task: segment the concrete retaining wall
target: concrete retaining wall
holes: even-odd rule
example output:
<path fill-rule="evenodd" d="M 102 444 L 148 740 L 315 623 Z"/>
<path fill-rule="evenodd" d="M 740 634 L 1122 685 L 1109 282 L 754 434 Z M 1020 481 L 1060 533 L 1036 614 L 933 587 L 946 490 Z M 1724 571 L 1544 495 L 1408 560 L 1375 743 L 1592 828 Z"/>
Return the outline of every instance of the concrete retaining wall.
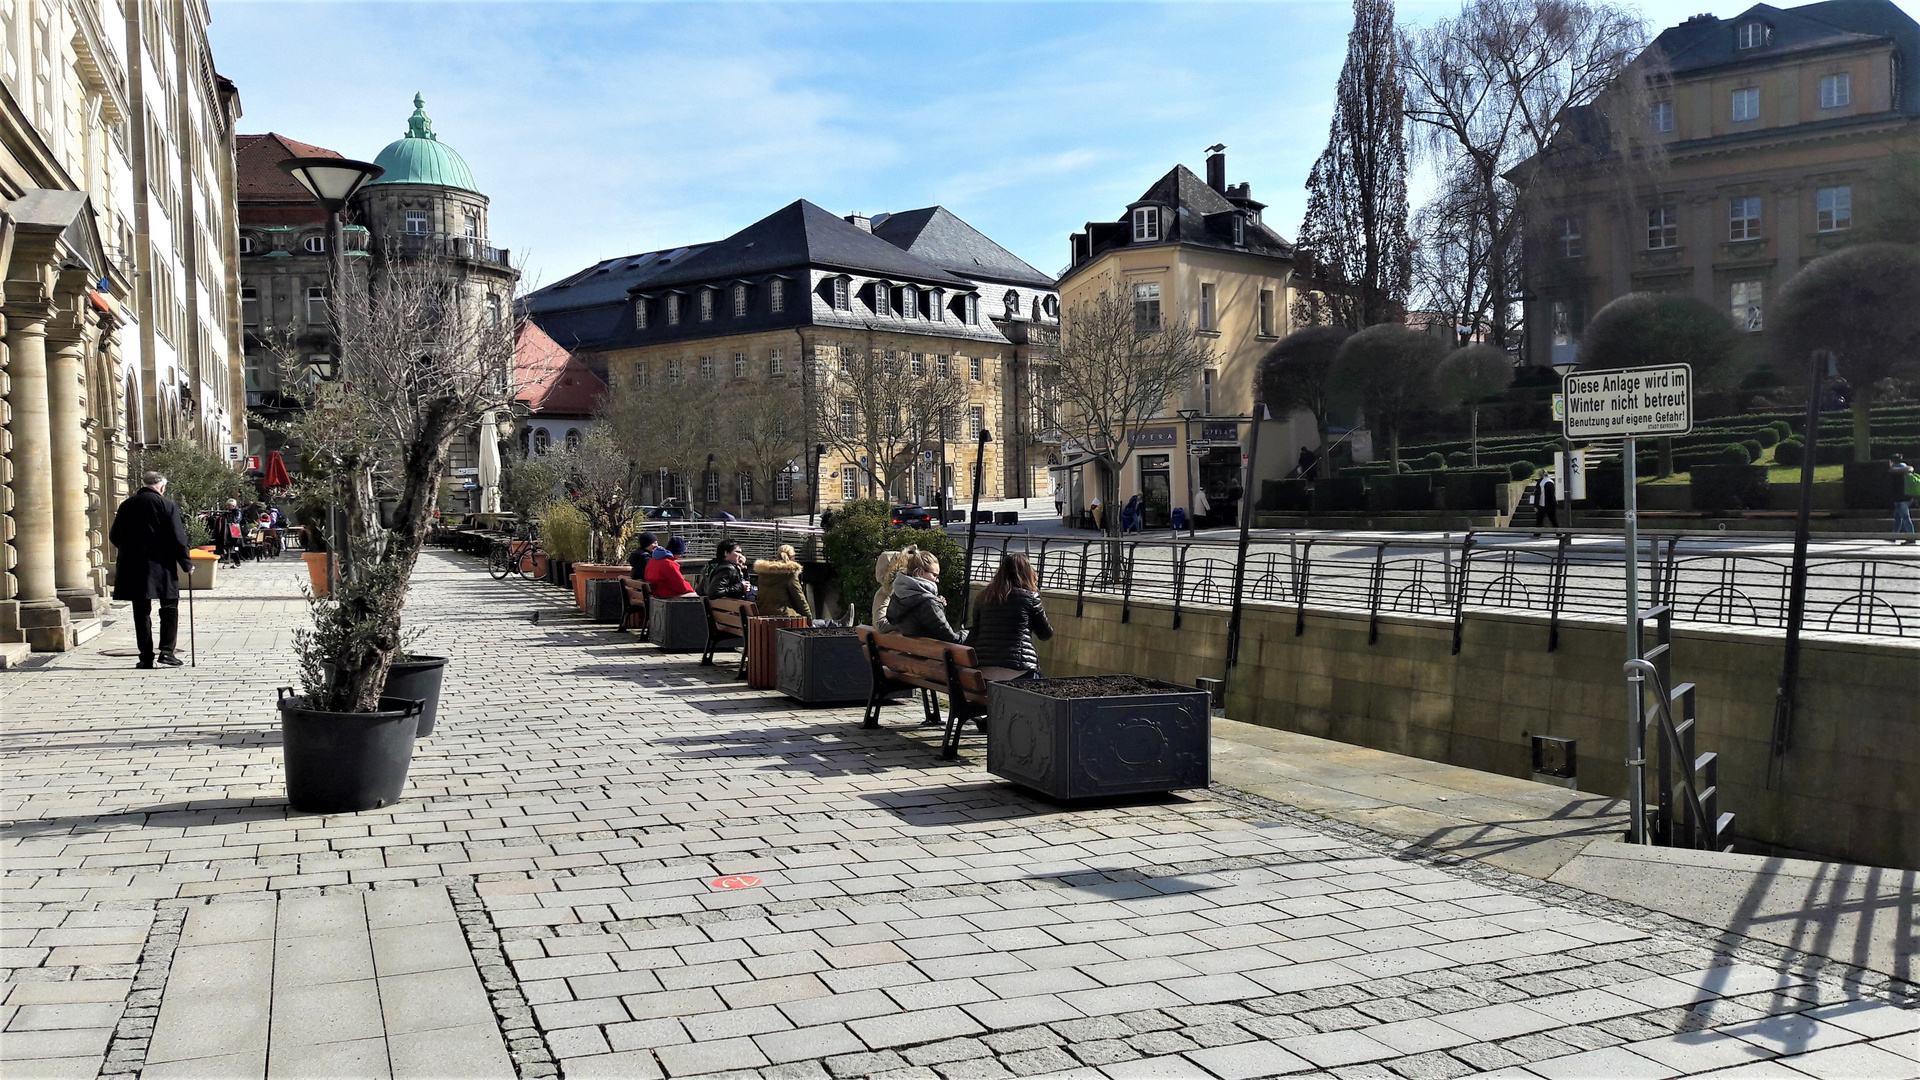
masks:
<path fill-rule="evenodd" d="M 1559 649 L 1549 653 L 1546 618 L 1470 612 L 1460 654 L 1453 655 L 1451 618 L 1382 615 L 1378 641 L 1369 645 L 1366 614 L 1308 609 L 1303 634 L 1295 636 L 1295 611 L 1260 606 L 1246 611 L 1240 664 L 1229 686 L 1226 714 L 1235 719 L 1512 776 L 1530 776 L 1530 733 L 1577 739 L 1581 790 L 1623 795 L 1627 696 L 1621 628 L 1562 620 Z M 1675 679 L 1698 685 L 1699 749 L 1720 754 L 1721 809 L 1736 812 L 1738 834 L 1761 843 L 1867 864 L 1920 869 L 1920 642 L 1808 640 L 1803 645 L 1800 710 L 1783 774 L 1768 785 L 1768 750 L 1783 643 L 1778 635 L 1688 629 L 1675 631 Z M 1171 606 L 1136 602 L 1124 624 L 1119 601 L 1088 598 L 1078 619 L 1071 593 L 1045 594 L 1056 637 L 1039 649 L 1049 676 L 1128 671 L 1187 684 L 1223 671 L 1228 617 L 1224 611 L 1182 612 L 1182 629 L 1174 631 Z"/>

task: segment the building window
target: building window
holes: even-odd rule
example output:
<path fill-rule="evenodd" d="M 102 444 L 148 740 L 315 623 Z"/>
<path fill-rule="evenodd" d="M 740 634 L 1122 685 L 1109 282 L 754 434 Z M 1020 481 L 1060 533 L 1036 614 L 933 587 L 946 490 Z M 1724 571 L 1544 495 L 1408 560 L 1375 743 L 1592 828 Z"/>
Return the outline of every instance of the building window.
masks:
<path fill-rule="evenodd" d="M 977 382 L 982 381 L 982 359 L 976 356 L 969 358 L 969 369 L 970 381 Z"/>
<path fill-rule="evenodd" d="M 326 286 L 309 286 L 306 291 L 307 321 L 311 324 L 325 324 L 328 320 Z"/>
<path fill-rule="evenodd" d="M 784 353 L 782 348 L 773 348 L 770 353 L 769 362 L 769 376 L 777 378 L 785 376 Z"/>
<path fill-rule="evenodd" d="M 707 470 L 704 477 L 705 500 L 708 505 L 718 503 L 720 498 L 719 477 L 717 470 Z"/>
<path fill-rule="evenodd" d="M 1749 332 L 1759 332 L 1763 329 L 1762 308 L 1762 297 L 1763 281 L 1743 281 L 1733 283 L 1731 290 L 1731 315 L 1737 329 Z"/>
<path fill-rule="evenodd" d="M 486 307 L 488 318 L 488 326 L 497 327 L 501 325 L 503 316 L 503 310 L 501 298 L 497 295 L 489 294 L 486 299 Z"/>
<path fill-rule="evenodd" d="M 837 310 L 845 311 L 850 309 L 850 295 L 849 280 L 843 277 L 834 279 L 833 284 L 833 307 Z"/>
<path fill-rule="evenodd" d="M 743 352 L 734 352 L 733 357 L 733 373 L 735 378 L 745 378 L 747 373 L 747 354 Z"/>
<path fill-rule="evenodd" d="M 1245 246 L 1245 219 L 1237 213 L 1232 219 L 1232 229 L 1233 243 L 1237 246 Z"/>
<path fill-rule="evenodd" d="M 1750 21 L 1739 26 L 1736 31 L 1736 44 L 1738 49 L 1745 50 L 1760 47 L 1766 44 L 1770 37 L 1770 30 L 1765 23 L 1758 21 Z"/>
<path fill-rule="evenodd" d="M 641 298 L 635 300 L 635 329 L 645 331 L 648 327 L 648 303 L 646 299 Z"/>
<path fill-rule="evenodd" d="M 964 322 L 969 325 L 979 325 L 979 297 L 975 294 L 968 294 L 964 299 L 963 309 L 964 315 Z"/>
<path fill-rule="evenodd" d="M 842 469 L 842 497 L 846 500 L 852 500 L 858 498 L 858 476 L 856 468 L 852 466 L 847 466 Z"/>
<path fill-rule="evenodd" d="M 1203 331 L 1210 331 L 1215 330 L 1215 306 L 1216 296 L 1215 285 L 1211 283 L 1201 283 L 1200 288 L 1199 321 L 1199 329 Z"/>
<path fill-rule="evenodd" d="M 551 434 L 544 428 L 534 428 L 532 434 L 531 443 L 534 454 L 545 455 L 551 449 Z"/>
<path fill-rule="evenodd" d="M 681 311 L 680 296 L 669 294 L 662 301 L 667 323 L 669 327 L 679 325 L 681 318 Z"/>
<path fill-rule="evenodd" d="M 253 287 L 242 287 L 241 292 L 241 302 L 244 330 L 256 330 L 259 324 L 259 303 L 257 289 Z"/>
<path fill-rule="evenodd" d="M 702 289 L 699 293 L 699 319 L 703 322 L 711 321 L 714 316 L 714 293 L 712 289 Z"/>
<path fill-rule="evenodd" d="M 840 403 L 839 418 L 839 428 L 842 435 L 850 437 L 857 435 L 855 403 L 852 399 L 842 399 Z"/>
<path fill-rule="evenodd" d="M 326 253 L 326 238 L 321 234 L 304 239 L 303 248 L 308 253 Z"/>
<path fill-rule="evenodd" d="M 474 214 L 465 214 L 464 219 L 464 235 L 469 238 L 479 238 L 483 235 L 481 229 L 479 216 Z"/>
<path fill-rule="evenodd" d="M 969 408 L 969 438 L 974 441 L 978 441 L 981 432 L 985 426 L 984 415 L 984 406 L 974 405 Z"/>
<path fill-rule="evenodd" d="M 1553 300 L 1549 306 L 1549 316 L 1552 346 L 1559 348 L 1572 346 L 1575 341 L 1571 315 L 1571 308 L 1568 302 L 1563 300 Z"/>
<path fill-rule="evenodd" d="M 634 384 L 637 389 L 646 389 L 649 383 L 649 364 L 645 360 L 635 363 L 634 376 Z"/>
<path fill-rule="evenodd" d="M 788 461 L 774 477 L 773 502 L 792 502 L 794 489 L 798 476 L 798 468 L 796 462 Z"/>
<path fill-rule="evenodd" d="M 1556 233 L 1556 237 L 1562 256 L 1566 258 L 1579 258 L 1584 256 L 1583 220 L 1575 215 L 1558 218 Z"/>
<path fill-rule="evenodd" d="M 1214 411 L 1214 388 L 1217 374 L 1215 369 L 1207 368 L 1202 371 L 1202 415 L 1212 415 Z"/>
<path fill-rule="evenodd" d="M 785 300 L 786 284 L 784 280 L 776 278 L 768 281 L 767 286 L 770 312 L 776 314 L 783 313 L 785 309 Z"/>
<path fill-rule="evenodd" d="M 911 286 L 903 286 L 901 293 L 901 301 L 900 312 L 903 318 L 915 318 L 919 315 L 918 290 Z"/>
<path fill-rule="evenodd" d="M 577 451 L 581 445 L 582 439 L 580 431 L 576 428 L 569 428 L 564 437 L 564 442 L 565 448 L 569 451 Z"/>
<path fill-rule="evenodd" d="M 843 348 L 839 350 L 839 373 L 842 375 L 850 375 L 852 371 L 851 360 L 851 350 Z"/>
<path fill-rule="evenodd" d="M 891 291 L 891 286 L 884 282 L 875 282 L 872 287 L 872 310 L 877 315 L 885 316 L 892 314 Z"/>
<path fill-rule="evenodd" d="M 1670 101 L 1654 102 L 1650 107 L 1649 123 L 1652 131 L 1656 133 L 1666 133 L 1674 131 L 1675 121 L 1674 104 Z"/>
<path fill-rule="evenodd" d="M 935 371 L 938 378 L 946 379 L 951 377 L 951 366 L 949 354 L 936 354 L 935 361 Z"/>
<path fill-rule="evenodd" d="M 1820 104 L 1822 109 L 1829 109 L 1847 106 L 1851 103 L 1850 84 L 1850 74 L 1841 73 L 1822 77 L 1820 85 Z"/>
<path fill-rule="evenodd" d="M 1761 198 L 1756 196 L 1734 198 L 1730 202 L 1730 217 L 1729 240 L 1736 241 L 1758 239 L 1761 233 Z"/>
<path fill-rule="evenodd" d="M 249 254 L 253 254 L 255 250 L 252 238 L 248 236 L 242 235 L 239 239 L 239 253 L 243 255 Z"/>
<path fill-rule="evenodd" d="M 1756 88 L 1745 88 L 1732 91 L 1731 98 L 1731 118 L 1733 122 L 1745 122 L 1758 120 L 1760 116 L 1760 90 Z"/>
<path fill-rule="evenodd" d="M 738 318 L 745 317 L 748 312 L 748 287 L 744 284 L 735 284 L 732 289 L 732 299 L 733 317 Z"/>
<path fill-rule="evenodd" d="M 425 235 L 428 231 L 428 215 L 426 211 L 410 210 L 404 213 L 404 232 L 409 235 Z"/>
<path fill-rule="evenodd" d="M 700 376 L 705 381 L 712 381 L 715 373 L 714 364 L 714 358 L 710 355 L 702 355 L 699 359 Z"/>
<path fill-rule="evenodd" d="M 1851 190 L 1850 185 L 1816 189 L 1816 226 L 1818 232 L 1830 232 L 1848 230 L 1851 226 Z"/>
<path fill-rule="evenodd" d="M 922 377 L 924 373 L 924 366 L 925 354 L 916 352 L 911 354 L 910 365 L 910 375 L 917 379 Z"/>
<path fill-rule="evenodd" d="M 683 372 L 683 364 L 681 359 L 673 358 L 668 361 L 667 377 L 670 383 L 678 384 L 681 380 Z"/>
<path fill-rule="evenodd" d="M 1139 207 L 1132 211 L 1133 242 L 1148 242 L 1160 240 L 1160 212 L 1158 207 Z"/>
<path fill-rule="evenodd" d="M 882 358 L 882 370 L 885 375 L 890 376 L 896 374 L 896 355 L 894 350 L 889 349 L 883 351 Z"/>
<path fill-rule="evenodd" d="M 743 506 L 754 501 L 753 476 L 751 472 L 741 471 L 737 477 L 737 490 L 739 504 Z"/>
<path fill-rule="evenodd" d="M 1160 287 L 1158 283 L 1139 283 L 1134 286 L 1134 314 L 1136 330 L 1143 333 L 1159 331 L 1161 322 L 1161 310 Z"/>
<path fill-rule="evenodd" d="M 1273 336 L 1273 314 L 1274 294 L 1273 290 L 1261 290 L 1259 296 L 1258 321 L 1258 335 L 1263 336 Z"/>
<path fill-rule="evenodd" d="M 1650 250 L 1670 249 L 1678 247 L 1678 207 L 1670 204 L 1650 209 L 1648 213 L 1648 238 L 1647 245 Z"/>

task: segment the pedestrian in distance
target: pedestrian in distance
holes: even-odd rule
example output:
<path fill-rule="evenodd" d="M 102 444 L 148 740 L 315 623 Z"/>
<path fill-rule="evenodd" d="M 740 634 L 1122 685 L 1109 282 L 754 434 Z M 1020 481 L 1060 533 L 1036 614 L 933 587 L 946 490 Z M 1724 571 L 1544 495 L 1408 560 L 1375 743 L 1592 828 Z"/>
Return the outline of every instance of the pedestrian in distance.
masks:
<path fill-rule="evenodd" d="M 670 538 L 665 547 L 656 547 L 645 570 L 645 580 L 655 598 L 668 599 L 692 594 L 695 590 L 687 581 L 677 560 L 685 550 L 685 540 L 676 536 Z"/>
<path fill-rule="evenodd" d="M 1557 486 L 1552 473 L 1547 471 L 1542 477 L 1537 488 L 1534 525 L 1536 529 L 1542 528 L 1544 524 L 1551 524 L 1556 530 L 1559 526 L 1557 519 Z M 1540 533 L 1533 534 L 1538 537 Z"/>
<path fill-rule="evenodd" d="M 164 497 L 168 479 L 156 471 L 144 474 L 141 489 L 122 503 L 115 515 L 109 539 L 118 551 L 113 599 L 131 601 L 140 669 L 153 669 L 158 664 L 175 668 L 183 663 L 176 655 L 179 606 L 179 570 L 191 570 L 188 538 L 175 504 Z M 160 606 L 160 635 L 157 652 L 152 631 L 152 605 L 157 601 Z"/>
<path fill-rule="evenodd" d="M 246 517 L 237 500 L 231 498 L 226 500 L 225 509 L 219 513 L 216 534 L 221 544 L 220 553 L 230 560 L 230 565 L 237 568 L 240 564 L 246 521 Z"/>
<path fill-rule="evenodd" d="M 1900 454 L 1894 454 L 1889 464 L 1898 487 L 1894 499 L 1893 533 L 1915 534 L 1915 528 L 1911 514 L 1913 500 L 1920 495 L 1920 476 Z M 1897 543 L 1913 544 L 1916 540 L 1908 539 Z"/>
<path fill-rule="evenodd" d="M 977 598 L 968 643 L 974 650 L 981 668 L 1001 668 L 1019 672 L 1022 678 L 1039 676 L 1040 667 L 1034 640 L 1050 640 L 1053 632 L 1038 592 L 1039 584 L 1033 567 L 1024 555 L 1010 553 L 1003 556 L 995 576 Z"/>
<path fill-rule="evenodd" d="M 940 565 L 936 556 L 924 551 L 915 551 L 906 556 L 904 567 L 892 580 L 885 618 L 892 632 L 905 636 L 959 643 L 961 638 L 948 621 L 945 611 L 946 602 L 939 592 Z"/>
<path fill-rule="evenodd" d="M 1292 476 L 1299 478 L 1311 478 L 1318 461 L 1318 456 L 1308 447 L 1302 445 L 1297 461 L 1296 469 Z"/>
<path fill-rule="evenodd" d="M 752 567 L 758 583 L 757 611 L 762 615 L 802 616 L 812 621 L 813 616 L 800 580 L 802 569 L 792 545 L 784 544 L 778 548 L 778 557 L 773 560 L 757 560 Z"/>
<path fill-rule="evenodd" d="M 750 599 L 752 590 L 746 574 L 745 559 L 736 540 L 727 539 L 718 543 L 715 556 L 703 573 L 700 591 L 702 596 L 708 599 Z"/>

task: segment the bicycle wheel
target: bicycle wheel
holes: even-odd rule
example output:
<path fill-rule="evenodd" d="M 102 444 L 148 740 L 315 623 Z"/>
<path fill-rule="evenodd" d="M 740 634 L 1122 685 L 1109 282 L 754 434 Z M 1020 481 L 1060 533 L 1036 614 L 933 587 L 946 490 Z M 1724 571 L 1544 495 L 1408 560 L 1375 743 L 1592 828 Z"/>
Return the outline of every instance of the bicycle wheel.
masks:
<path fill-rule="evenodd" d="M 489 572 L 494 580 L 503 580 L 513 568 L 514 560 L 511 555 L 508 545 L 497 542 L 491 548 L 489 556 Z"/>
<path fill-rule="evenodd" d="M 521 577 L 530 580 L 535 577 L 536 555 L 540 553 L 540 547 L 536 544 L 530 543 L 523 546 L 517 561 L 517 567 Z"/>

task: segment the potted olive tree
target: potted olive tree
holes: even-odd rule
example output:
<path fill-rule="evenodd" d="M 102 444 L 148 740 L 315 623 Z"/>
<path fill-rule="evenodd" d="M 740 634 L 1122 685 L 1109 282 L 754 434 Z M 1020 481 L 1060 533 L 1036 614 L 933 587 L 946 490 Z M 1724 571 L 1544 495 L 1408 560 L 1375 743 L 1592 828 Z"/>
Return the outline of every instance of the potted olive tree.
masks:
<path fill-rule="evenodd" d="M 331 545 L 336 586 L 330 594 L 310 596 L 311 628 L 298 633 L 301 691 L 282 688 L 280 704 L 289 801 L 296 809 L 335 812 L 383 806 L 399 798 L 421 717 L 444 659 L 406 655 L 402 622 L 408 582 L 422 548 L 456 438 L 467 438 L 488 411 L 509 407 L 517 327 L 492 306 L 445 261 L 428 256 L 382 263 L 366 283 L 330 291 L 330 315 L 340 352 L 333 378 L 309 382 L 299 415 L 284 426 L 338 509 Z M 424 666 L 435 676 L 404 687 L 392 681 L 419 675 Z"/>

